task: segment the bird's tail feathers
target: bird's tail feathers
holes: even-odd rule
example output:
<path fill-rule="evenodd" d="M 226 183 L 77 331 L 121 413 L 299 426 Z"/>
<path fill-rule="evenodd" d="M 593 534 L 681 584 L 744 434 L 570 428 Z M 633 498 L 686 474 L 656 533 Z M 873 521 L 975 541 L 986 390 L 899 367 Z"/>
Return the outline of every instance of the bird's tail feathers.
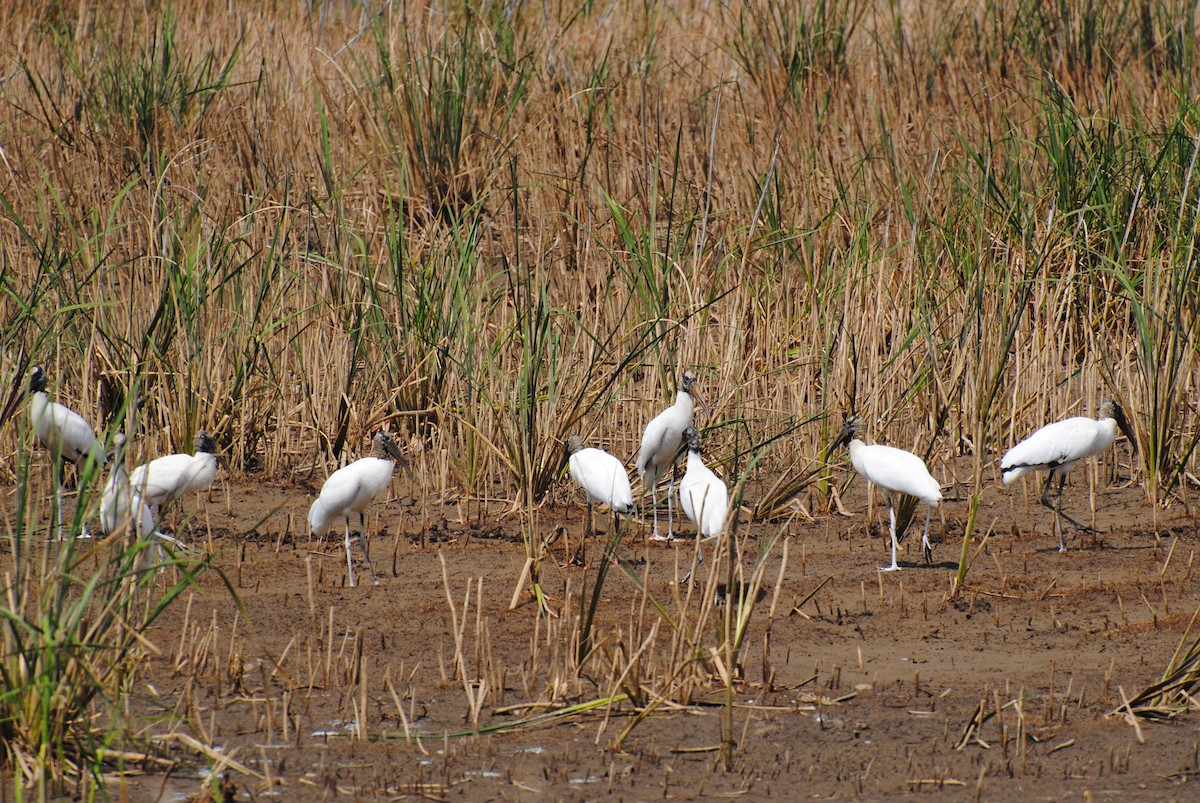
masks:
<path fill-rule="evenodd" d="M 1027 473 L 1031 468 L 1021 465 L 1013 466 L 1002 466 L 1002 480 L 1005 485 L 1009 485 L 1019 478 Z"/>

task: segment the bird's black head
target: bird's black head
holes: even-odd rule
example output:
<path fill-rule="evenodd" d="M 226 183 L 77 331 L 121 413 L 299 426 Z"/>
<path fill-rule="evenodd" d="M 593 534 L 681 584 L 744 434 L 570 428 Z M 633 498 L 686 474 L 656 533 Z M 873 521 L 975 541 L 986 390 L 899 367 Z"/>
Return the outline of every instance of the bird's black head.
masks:
<path fill-rule="evenodd" d="M 826 458 L 836 450 L 841 447 L 849 444 L 851 440 L 861 437 L 865 425 L 861 417 L 853 415 L 847 418 L 838 434 L 827 450 L 826 454 Z"/>
<path fill-rule="evenodd" d="M 576 434 L 570 434 L 565 441 L 565 447 L 568 455 L 572 455 L 580 451 L 583 447 L 582 439 Z"/>
<path fill-rule="evenodd" d="M 35 366 L 29 380 L 29 385 L 30 391 L 35 393 L 45 391 L 48 380 L 47 374 L 42 366 Z"/>
<path fill-rule="evenodd" d="M 1115 399 L 1108 399 L 1101 406 L 1098 417 L 1102 419 L 1111 418 L 1115 420 L 1119 429 L 1127 438 L 1134 454 L 1138 454 L 1138 442 L 1121 404 Z"/>
<path fill-rule="evenodd" d="M 374 447 L 373 456 L 387 460 L 398 462 L 412 480 L 412 475 L 409 463 L 402 454 L 398 445 L 387 430 L 380 430 L 374 437 L 373 441 Z"/>
<path fill-rule="evenodd" d="M 680 389 L 691 396 L 707 412 L 709 408 L 707 402 L 699 388 L 698 380 L 695 374 L 688 370 L 681 375 Z"/>
<path fill-rule="evenodd" d="M 693 426 L 686 427 L 682 434 L 682 442 L 685 448 L 690 452 L 694 452 L 698 454 L 701 452 L 701 435 L 698 429 Z"/>
<path fill-rule="evenodd" d="M 215 454 L 216 450 L 215 443 L 211 435 L 206 431 L 198 431 L 194 440 L 194 453 L 198 454 L 202 453 L 211 454 Z"/>

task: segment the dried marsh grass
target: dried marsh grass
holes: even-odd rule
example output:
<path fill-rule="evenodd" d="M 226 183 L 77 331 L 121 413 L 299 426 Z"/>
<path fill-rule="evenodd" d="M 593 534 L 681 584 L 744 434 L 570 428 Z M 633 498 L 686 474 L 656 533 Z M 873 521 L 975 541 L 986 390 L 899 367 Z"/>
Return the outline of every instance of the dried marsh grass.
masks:
<path fill-rule="evenodd" d="M 832 474 L 816 463 L 842 410 L 863 414 L 885 442 L 925 454 L 933 474 L 972 497 L 995 477 L 995 456 L 1021 434 L 1115 394 L 1131 414 L 1142 448 L 1128 468 L 1111 451 L 1104 470 L 1141 479 L 1155 503 L 1188 493 L 1197 443 L 1197 230 L 1200 214 L 1195 4 L 959 3 L 645 4 L 235 4 L 206 2 L 181 10 L 20 1 L 0 9 L 0 63 L 11 64 L 0 103 L 0 373 L 12 384 L 0 417 L 0 450 L 13 455 L 27 438 L 15 394 L 33 361 L 51 364 L 58 396 L 98 425 L 101 395 L 138 392 L 141 454 L 183 450 L 197 428 L 211 431 L 238 471 L 284 475 L 336 461 L 383 423 L 420 437 L 447 499 L 504 503 L 525 516 L 529 560 L 543 556 L 537 506 L 554 495 L 563 466 L 562 435 L 575 430 L 627 458 L 684 366 L 696 370 L 713 405 L 705 441 L 728 477 L 745 475 L 746 505 L 763 519 L 810 513 L 831 503 Z M 763 585 L 765 563 L 745 574 L 735 532 L 705 576 L 703 599 L 654 600 L 628 562 L 607 578 L 639 589 L 625 627 L 594 630 L 585 591 L 559 621 L 538 616 L 525 685 L 531 698 L 588 711 L 629 702 L 640 715 L 691 700 L 697 687 L 738 683 L 752 606 L 745 599 L 714 612 L 716 583 Z M 448 679 L 462 686 L 472 730 L 505 686 L 477 608 L 482 584 L 446 589 L 457 640 Z M 584 663 L 606 682 L 584 701 L 577 683 Z M 967 480 L 948 474 L 947 462 L 965 454 L 975 462 Z M 26 465 L 8 462 L 0 476 L 20 486 Z M 738 726 L 723 722 L 727 766 Z M 464 661 L 467 632 L 475 633 L 476 662 Z"/>

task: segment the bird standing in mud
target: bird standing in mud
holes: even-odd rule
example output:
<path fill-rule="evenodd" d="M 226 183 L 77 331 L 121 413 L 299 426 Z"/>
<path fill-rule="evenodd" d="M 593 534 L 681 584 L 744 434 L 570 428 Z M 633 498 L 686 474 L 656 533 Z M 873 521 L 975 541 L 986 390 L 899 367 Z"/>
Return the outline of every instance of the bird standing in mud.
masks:
<path fill-rule="evenodd" d="M 580 437 L 573 434 L 566 439 L 569 473 L 584 490 L 587 499 L 588 517 L 585 535 L 593 534 L 593 502 L 608 505 L 613 513 L 615 527 L 618 515 L 630 515 L 634 510 L 631 486 L 625 467 L 616 457 L 601 449 L 589 447 L 585 448 Z"/>
<path fill-rule="evenodd" d="M 46 391 L 48 379 L 46 372 L 41 366 L 35 366 L 29 381 L 30 403 L 30 420 L 42 444 L 51 454 L 54 479 L 56 487 L 56 514 L 58 539 L 62 540 L 62 509 L 64 460 L 79 466 L 90 460 L 95 466 L 103 466 L 106 462 L 103 446 L 88 423 L 77 413 L 63 405 L 50 400 Z M 90 537 L 85 524 L 79 534 L 85 538 Z"/>
<path fill-rule="evenodd" d="M 1116 400 L 1110 399 L 1103 403 L 1096 419 L 1081 416 L 1069 418 L 1045 425 L 1010 449 L 1001 460 L 1002 478 L 1005 486 L 1031 471 L 1048 470 L 1040 502 L 1054 512 L 1054 530 L 1060 541 L 1060 553 L 1067 550 L 1059 518 L 1064 518 L 1079 530 L 1090 529 L 1061 510 L 1062 492 L 1066 475 L 1078 461 L 1103 453 L 1114 443 L 1118 430 L 1127 437 L 1136 455 L 1137 443 L 1121 405 Z M 1049 487 L 1056 475 L 1058 479 L 1057 493 L 1051 498 Z"/>
<path fill-rule="evenodd" d="M 157 524 L 161 507 L 189 493 L 203 491 L 210 487 L 215 477 L 218 460 L 214 442 L 209 432 L 201 431 L 194 436 L 194 454 L 179 453 L 163 456 L 135 468 L 129 475 L 129 485 L 150 508 Z"/>
<path fill-rule="evenodd" d="M 695 427 L 689 426 L 684 430 L 683 441 L 688 452 L 687 465 L 679 490 L 681 507 L 688 518 L 697 528 L 697 567 L 703 560 L 701 542 L 719 536 L 725 528 L 729 504 L 727 487 L 704 462 L 701 451 L 701 434 Z M 691 575 L 691 570 L 682 579 L 682 583 L 687 583 Z"/>
<path fill-rule="evenodd" d="M 317 499 L 312 504 L 307 515 L 311 533 L 319 536 L 326 533 L 335 520 L 345 519 L 345 545 L 350 588 L 356 586 L 352 557 L 350 519 L 352 513 L 358 513 L 360 524 L 357 534 L 373 584 L 378 584 L 369 556 L 363 531 L 365 527 L 364 509 L 389 486 L 397 461 L 407 470 L 408 466 L 391 436 L 384 430 L 374 436 L 372 453 L 332 473 L 324 483 Z"/>
<path fill-rule="evenodd" d="M 645 486 L 651 492 L 654 511 L 654 529 L 651 540 L 671 540 L 673 524 L 672 497 L 674 493 L 673 472 L 676 460 L 680 451 L 684 430 L 693 424 L 695 402 L 699 402 L 702 408 L 707 410 L 707 404 L 699 390 L 696 377 L 691 371 L 684 371 L 675 403 L 652 419 L 645 429 L 637 462 L 637 471 Z M 657 495 L 657 483 L 664 471 L 668 472 L 669 479 L 668 500 L 668 525 L 666 537 L 660 534 L 658 526 Z"/>
<path fill-rule="evenodd" d="M 889 507 L 892 563 L 887 567 L 882 567 L 880 571 L 898 571 L 895 502 L 896 494 L 907 494 L 927 503 L 927 516 L 922 537 L 922 548 L 927 562 L 931 560 L 932 551 L 928 536 L 932 510 L 942 499 L 940 484 L 931 476 L 923 460 L 913 453 L 893 447 L 877 444 L 868 445 L 862 441 L 864 422 L 858 415 L 847 418 L 841 430 L 827 451 L 826 457 L 839 447 L 848 444 L 851 460 L 856 472 L 885 493 Z"/>

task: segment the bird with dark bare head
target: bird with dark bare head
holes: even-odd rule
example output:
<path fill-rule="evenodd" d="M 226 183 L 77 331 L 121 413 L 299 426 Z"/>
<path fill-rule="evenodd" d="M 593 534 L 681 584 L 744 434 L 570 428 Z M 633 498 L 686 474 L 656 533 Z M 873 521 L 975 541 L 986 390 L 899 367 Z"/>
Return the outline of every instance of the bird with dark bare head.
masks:
<path fill-rule="evenodd" d="M 1096 419 L 1083 416 L 1072 417 L 1045 425 L 1007 451 L 1001 460 L 1002 478 L 1005 486 L 1032 471 L 1048 471 L 1040 502 L 1054 512 L 1054 530 L 1060 541 L 1060 551 L 1066 551 L 1066 544 L 1059 518 L 1064 518 L 1079 530 L 1090 529 L 1061 510 L 1062 493 L 1066 475 L 1077 462 L 1104 452 L 1113 444 L 1119 431 L 1129 439 L 1133 452 L 1137 452 L 1137 441 L 1121 405 L 1113 398 L 1102 403 Z M 1050 493 L 1052 481 L 1057 476 L 1057 491 L 1052 497 Z"/>
<path fill-rule="evenodd" d="M 847 417 L 841 430 L 828 449 L 826 457 L 841 446 L 848 446 L 852 465 L 857 473 L 865 478 L 888 497 L 892 564 L 879 570 L 894 571 L 901 569 L 897 561 L 897 537 L 896 533 L 895 496 L 903 494 L 915 497 L 928 505 L 925 527 L 922 537 L 922 548 L 927 562 L 931 560 L 932 551 L 928 536 L 932 510 L 942 499 L 940 484 L 931 476 L 923 460 L 913 453 L 893 447 L 877 444 L 868 445 L 861 439 L 866 426 L 860 416 Z"/>
<path fill-rule="evenodd" d="M 684 430 L 693 424 L 695 402 L 707 411 L 707 404 L 699 388 L 696 376 L 690 371 L 685 371 L 682 375 L 675 402 L 649 422 L 644 432 L 636 465 L 639 476 L 652 496 L 654 524 L 653 540 L 669 540 L 672 536 L 672 497 L 674 493 L 673 477 L 674 467 L 680 453 Z M 666 535 L 662 536 L 658 530 L 657 485 L 663 472 L 667 472 L 669 478 L 668 501 L 668 526 Z"/>
<path fill-rule="evenodd" d="M 349 586 L 354 587 L 356 583 L 353 567 L 351 544 L 350 515 L 357 512 L 360 522 L 357 534 L 373 583 L 378 584 L 369 556 L 364 535 L 365 525 L 364 511 L 369 504 L 388 487 L 397 461 L 407 470 L 408 465 L 390 434 L 381 430 L 374 436 L 372 453 L 349 464 L 332 473 L 323 485 L 317 499 L 312 504 L 307 515 L 311 533 L 319 536 L 327 532 L 335 521 L 345 520 L 345 544 Z"/>
<path fill-rule="evenodd" d="M 129 475 L 129 485 L 151 510 L 157 523 L 161 509 L 166 505 L 179 499 L 189 493 L 203 491 L 209 488 L 215 479 L 218 463 L 224 460 L 217 455 L 214 440 L 207 431 L 199 431 L 194 437 L 192 454 L 182 453 L 172 454 L 156 458 L 135 468 Z"/>
<path fill-rule="evenodd" d="M 103 445 L 97 438 L 92 428 L 83 417 L 67 407 L 51 400 L 46 391 L 48 380 L 47 372 L 40 366 L 35 366 L 29 380 L 30 405 L 29 410 L 30 420 L 41 443 L 51 454 L 56 493 L 58 528 L 58 538 L 62 538 L 62 526 L 63 468 L 64 462 L 70 462 L 79 467 L 89 462 L 97 466 L 103 466 L 106 462 Z M 85 524 L 80 533 L 83 537 L 90 537 Z"/>

